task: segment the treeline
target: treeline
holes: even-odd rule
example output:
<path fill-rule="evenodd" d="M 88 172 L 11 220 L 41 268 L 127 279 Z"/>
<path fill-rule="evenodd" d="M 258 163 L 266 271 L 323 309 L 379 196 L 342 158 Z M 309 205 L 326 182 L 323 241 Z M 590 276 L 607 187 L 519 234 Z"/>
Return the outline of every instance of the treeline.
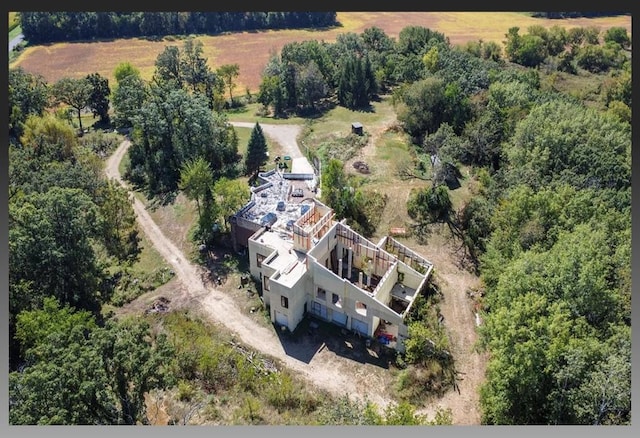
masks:
<path fill-rule="evenodd" d="M 588 18 L 608 16 L 627 15 L 631 14 L 628 12 L 604 11 L 582 12 L 561 12 L 555 11 L 553 12 L 532 12 L 531 15 L 535 17 L 554 19 L 576 18 L 583 17 Z"/>
<path fill-rule="evenodd" d="M 223 32 L 268 29 L 303 28 L 319 28 L 336 25 L 336 12 L 156 12 L 147 11 L 143 12 L 20 12 L 22 31 L 26 40 L 33 44 L 39 44 L 51 42 L 136 37 L 159 37 L 169 35 L 216 34 Z"/>

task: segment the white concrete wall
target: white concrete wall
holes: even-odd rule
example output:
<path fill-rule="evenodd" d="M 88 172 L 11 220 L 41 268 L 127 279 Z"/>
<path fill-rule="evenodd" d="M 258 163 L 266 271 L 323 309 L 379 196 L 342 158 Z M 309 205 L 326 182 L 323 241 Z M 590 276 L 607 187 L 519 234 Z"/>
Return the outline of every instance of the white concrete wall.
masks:
<path fill-rule="evenodd" d="M 249 240 L 248 244 L 248 248 L 250 271 L 251 275 L 256 279 L 259 280 L 262 269 L 258 267 L 257 260 L 258 253 L 266 258 L 270 256 L 275 250 L 266 245 L 259 242 L 259 237 L 260 233 L 259 233 L 255 235 Z"/>
<path fill-rule="evenodd" d="M 412 269 L 405 264 L 400 262 L 398 266 L 398 272 L 404 274 L 402 284 L 410 288 L 414 289 L 418 289 L 423 280 L 424 280 L 425 276 Z"/>
<path fill-rule="evenodd" d="M 398 281 L 398 265 L 396 264 L 382 277 L 375 291 L 375 296 L 378 301 L 385 304 L 389 304 L 391 300 L 391 291 L 393 287 Z"/>

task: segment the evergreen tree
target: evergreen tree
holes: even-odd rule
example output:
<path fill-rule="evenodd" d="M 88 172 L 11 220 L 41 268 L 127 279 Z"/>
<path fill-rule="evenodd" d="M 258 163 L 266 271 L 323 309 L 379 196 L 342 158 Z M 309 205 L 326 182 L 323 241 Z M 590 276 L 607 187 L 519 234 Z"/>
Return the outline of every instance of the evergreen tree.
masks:
<path fill-rule="evenodd" d="M 245 159 L 245 169 L 247 175 L 252 175 L 258 172 L 259 168 L 267 161 L 267 143 L 261 127 L 257 121 L 252 131 L 250 139 L 248 143 L 247 152 Z"/>
<path fill-rule="evenodd" d="M 338 99 L 341 105 L 351 109 L 368 107 L 371 96 L 375 93 L 377 88 L 375 79 L 368 57 L 363 58 L 357 57 L 349 57 L 344 60 L 338 82 Z"/>

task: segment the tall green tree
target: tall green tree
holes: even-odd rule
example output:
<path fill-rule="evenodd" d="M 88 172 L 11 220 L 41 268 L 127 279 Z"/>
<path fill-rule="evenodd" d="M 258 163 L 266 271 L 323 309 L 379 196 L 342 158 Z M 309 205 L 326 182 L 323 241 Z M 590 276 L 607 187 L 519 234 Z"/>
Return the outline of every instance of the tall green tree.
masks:
<path fill-rule="evenodd" d="M 177 190 L 180 177 L 180 168 L 184 162 L 200 157 L 206 160 L 214 174 L 218 176 L 234 170 L 238 161 L 237 142 L 237 135 L 224 114 L 210 111 L 206 97 L 200 94 L 192 94 L 181 88 L 176 88 L 169 82 L 151 85 L 149 97 L 134 117 L 134 143 L 130 151 L 130 165 L 126 172 L 128 176 L 143 176 L 137 179 L 146 185 L 146 189 L 150 195 L 168 194 Z"/>
<path fill-rule="evenodd" d="M 250 191 L 248 185 L 239 180 L 234 180 L 223 177 L 214 182 L 213 192 L 226 229 L 229 229 L 229 218 L 239 210 L 244 205 L 250 200 Z"/>
<path fill-rule="evenodd" d="M 62 78 L 53 85 L 52 93 L 57 102 L 65 104 L 76 110 L 78 118 L 78 122 L 80 133 L 83 133 L 81 113 L 90 104 L 93 88 L 90 82 L 85 78 L 80 79 L 68 78 Z"/>
<path fill-rule="evenodd" d="M 271 75 L 269 76 L 263 76 L 262 80 L 259 87 L 259 91 L 257 101 L 263 105 L 266 111 L 270 105 L 273 107 L 273 115 L 276 117 L 280 116 L 284 111 L 285 107 L 285 97 L 282 83 L 279 75 Z"/>
<path fill-rule="evenodd" d="M 440 79 L 435 77 L 431 77 L 413 83 L 402 90 L 397 91 L 396 106 L 396 111 L 398 119 L 403 126 L 406 132 L 411 135 L 418 144 L 421 143 L 424 136 L 435 132 L 443 121 L 446 108 L 445 93 L 445 83 Z"/>
<path fill-rule="evenodd" d="M 297 77 L 299 82 L 299 93 L 301 104 L 305 107 L 314 109 L 316 102 L 327 95 L 328 89 L 327 83 L 315 62 L 311 60 L 307 65 L 301 68 Z"/>
<path fill-rule="evenodd" d="M 267 153 L 268 151 L 266 139 L 260 125 L 257 121 L 252 130 L 247 149 L 247 153 L 245 157 L 245 173 L 252 176 L 257 173 L 261 166 L 265 164 L 268 158 Z"/>
<path fill-rule="evenodd" d="M 20 140 L 23 147 L 31 157 L 41 157 L 46 160 L 64 161 L 70 158 L 74 155 L 74 149 L 77 145 L 78 141 L 70 125 L 66 122 L 53 116 L 48 115 L 44 117 L 31 116 L 27 119 L 24 125 L 23 134 Z"/>
<path fill-rule="evenodd" d="M 29 73 L 20 67 L 9 69 L 8 82 L 9 126 L 9 132 L 10 138 L 19 139 L 22 134 L 22 126 L 30 115 L 41 116 L 48 105 L 49 99 L 49 86 L 41 75 Z"/>
<path fill-rule="evenodd" d="M 343 60 L 338 83 L 338 88 L 337 93 L 340 104 L 350 109 L 359 108 L 363 108 L 369 105 L 371 98 L 377 88 L 376 81 L 371 68 L 371 64 L 368 57 L 363 58 L 351 55 Z"/>
<path fill-rule="evenodd" d="M 16 330 L 15 338 L 20 342 L 22 357 L 25 358 L 27 352 L 47 342 L 47 338 L 54 333 L 70 333 L 72 330 L 80 328 L 89 332 L 98 327 L 93 316 L 90 312 L 80 310 L 76 310 L 68 305 L 62 306 L 56 298 L 52 297 L 45 297 L 40 308 L 22 311 L 17 317 Z"/>
<path fill-rule="evenodd" d="M 125 61 L 118 64 L 114 70 L 114 75 L 117 85 L 121 83 L 125 77 L 132 75 L 140 77 L 140 72 L 138 68 L 134 66 L 128 61 Z"/>
<path fill-rule="evenodd" d="M 143 105 L 149 94 L 149 85 L 135 72 L 125 73 L 129 70 L 122 70 L 122 77 L 113 91 L 111 100 L 115 114 L 114 121 L 117 127 L 122 128 L 127 128 L 132 127 L 134 118 L 138 113 L 139 110 Z M 116 68 L 116 76 L 119 72 Z"/>
<path fill-rule="evenodd" d="M 94 115 L 99 117 L 101 123 L 108 124 L 110 119 L 109 116 L 109 98 L 111 91 L 108 83 L 108 79 L 101 76 L 97 73 L 93 73 L 86 77 L 87 81 L 91 84 L 92 88 L 89 99 L 89 103 L 88 105 Z"/>
<path fill-rule="evenodd" d="M 631 142 L 629 125 L 610 115 L 572 102 L 552 101 L 537 105 L 518 125 L 512 139 L 506 147 L 506 152 L 511 168 L 509 180 L 512 184 L 525 183 L 535 188 L 554 182 L 562 182 L 578 188 L 612 188 L 617 190 L 629 187 L 631 179 Z"/>
<path fill-rule="evenodd" d="M 345 191 L 348 190 L 347 178 L 343 168 L 343 163 L 337 159 L 331 159 L 327 164 L 323 166 L 322 172 L 321 187 L 322 201 L 333 209 L 338 217 L 343 218 L 346 210 L 344 196 L 350 196 L 350 194 L 345 194 Z"/>
<path fill-rule="evenodd" d="M 444 185 L 432 186 L 425 189 L 416 191 L 411 197 L 407 205 L 408 213 L 412 218 L 420 223 L 426 222 L 427 223 L 442 222 L 446 223 L 450 221 L 453 211 L 452 204 L 447 187 Z"/>
<path fill-rule="evenodd" d="M 114 181 L 109 181 L 99 187 L 96 201 L 100 215 L 100 229 L 101 239 L 109 253 L 122 261 L 134 261 L 138 256 L 141 249 L 139 245 L 140 238 L 131 199 L 126 189 Z"/>
<path fill-rule="evenodd" d="M 179 188 L 184 192 L 187 197 L 196 203 L 199 218 L 201 218 L 203 213 L 202 209 L 207 193 L 211 191 L 214 182 L 211 170 L 205 159 L 201 157 L 197 157 L 184 163 L 181 167 Z"/>
<path fill-rule="evenodd" d="M 239 75 L 240 69 L 238 64 L 226 64 L 220 66 L 217 70 L 218 76 L 222 79 L 228 90 L 229 94 L 230 101 L 233 105 L 233 97 L 232 93 L 236 85 L 235 81 Z"/>
<path fill-rule="evenodd" d="M 603 37 L 605 43 L 608 42 L 613 42 L 617 44 L 621 47 L 625 49 L 629 48 L 631 44 L 631 39 L 628 34 L 626 28 L 619 26 L 615 26 L 606 30 Z"/>
<path fill-rule="evenodd" d="M 177 46 L 171 45 L 166 47 L 156 58 L 155 65 L 154 80 L 163 82 L 172 81 L 174 82 L 176 87 L 181 88 L 183 84 L 182 64 L 180 58 L 180 48 Z"/>

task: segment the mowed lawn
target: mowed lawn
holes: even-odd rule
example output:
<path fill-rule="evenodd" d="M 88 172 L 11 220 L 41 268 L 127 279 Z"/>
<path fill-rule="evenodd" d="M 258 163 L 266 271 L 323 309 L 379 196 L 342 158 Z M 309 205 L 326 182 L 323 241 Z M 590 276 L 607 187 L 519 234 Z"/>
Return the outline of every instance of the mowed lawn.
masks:
<path fill-rule="evenodd" d="M 555 20 L 534 18 L 520 12 L 338 12 L 337 18 L 341 25 L 330 29 L 322 30 L 285 30 L 233 33 L 214 36 L 200 35 L 196 36 L 204 45 L 203 55 L 213 69 L 225 64 L 239 64 L 240 71 L 234 95 L 241 96 L 248 88 L 252 93 L 258 90 L 262 71 L 272 53 L 277 53 L 287 43 L 314 39 L 333 43 L 339 34 L 350 32 L 359 33 L 370 27 L 377 26 L 396 39 L 403 28 L 410 25 L 419 25 L 444 33 L 453 45 L 481 39 L 502 44 L 509 27 L 519 26 L 523 34 L 530 25 L 538 24 L 547 27 L 558 25 L 568 28 L 579 26 L 594 26 L 602 30 L 615 26 L 625 27 L 631 34 L 631 16 L 602 17 Z M 52 83 L 64 77 L 78 78 L 96 72 L 105 77 L 113 84 L 115 67 L 122 62 L 129 62 L 138 68 L 145 79 L 150 79 L 155 69 L 155 60 L 165 47 L 171 45 L 182 47 L 182 37 L 170 37 L 158 42 L 139 38 L 75 43 L 59 43 L 48 45 L 29 47 L 10 67 L 20 66 L 32 73 L 41 74 L 47 82 Z"/>

